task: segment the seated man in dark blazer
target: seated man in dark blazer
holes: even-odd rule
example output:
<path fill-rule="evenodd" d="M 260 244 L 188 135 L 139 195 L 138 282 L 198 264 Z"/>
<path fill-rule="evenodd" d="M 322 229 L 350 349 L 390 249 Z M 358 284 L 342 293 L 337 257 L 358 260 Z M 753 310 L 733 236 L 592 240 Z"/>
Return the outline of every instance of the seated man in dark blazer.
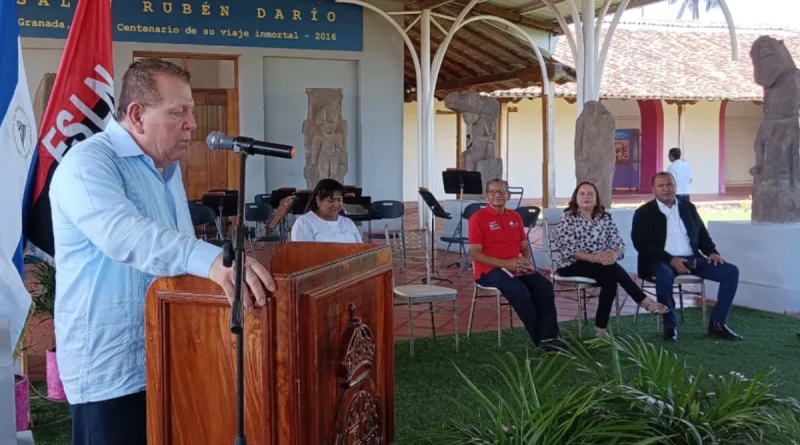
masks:
<path fill-rule="evenodd" d="M 678 341 L 677 319 L 675 315 L 675 303 L 672 295 L 674 279 L 678 274 L 690 274 L 708 280 L 720 283 L 717 302 L 711 313 L 708 334 L 730 340 L 744 339 L 726 326 L 737 288 L 739 276 L 738 268 L 722 259 L 694 205 L 687 201 L 676 200 L 674 179 L 670 173 L 662 172 L 653 176 L 652 183 L 655 199 L 639 207 L 635 212 L 632 225 L 632 242 L 638 253 L 638 273 L 641 278 L 655 279 L 657 300 L 671 309 L 664 316 L 664 339 L 673 342 Z"/>

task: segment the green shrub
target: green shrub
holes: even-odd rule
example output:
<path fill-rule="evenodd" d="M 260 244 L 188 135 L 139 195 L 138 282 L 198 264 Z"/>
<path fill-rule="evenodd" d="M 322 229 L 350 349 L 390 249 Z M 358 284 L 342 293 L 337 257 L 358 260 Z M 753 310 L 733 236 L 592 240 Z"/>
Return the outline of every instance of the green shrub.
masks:
<path fill-rule="evenodd" d="M 800 405 L 795 399 L 777 397 L 772 393 L 771 373 L 765 372 L 749 378 L 737 373 L 719 376 L 692 374 L 676 355 L 635 338 L 598 339 L 572 344 L 559 353 L 533 358 L 527 357 L 522 363 L 510 353 L 493 367 L 506 388 L 479 388 L 456 367 L 473 397 L 471 403 L 453 400 L 467 416 L 467 422 L 444 419 L 442 427 L 413 433 L 405 443 L 449 445 L 454 444 L 540 445 L 591 444 L 735 445 L 770 444 L 798 444 Z M 558 387 L 558 383 L 566 373 L 579 373 L 581 383 L 567 388 Z"/>

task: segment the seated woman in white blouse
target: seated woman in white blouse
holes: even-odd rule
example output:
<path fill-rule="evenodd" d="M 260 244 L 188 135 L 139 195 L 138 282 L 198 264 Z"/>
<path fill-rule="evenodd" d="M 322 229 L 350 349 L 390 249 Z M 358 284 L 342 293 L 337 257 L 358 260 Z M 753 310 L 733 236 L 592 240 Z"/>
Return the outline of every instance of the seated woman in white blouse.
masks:
<path fill-rule="evenodd" d="M 310 199 L 309 206 L 309 211 L 297 218 L 292 228 L 291 235 L 292 241 L 311 242 L 363 243 L 362 235 L 353 221 L 349 218 L 338 215 L 343 206 L 343 198 L 344 186 L 334 179 L 323 179 L 318 182 Z"/>
<path fill-rule="evenodd" d="M 635 284 L 625 269 L 616 262 L 623 257 L 624 243 L 610 214 L 606 212 L 599 199 L 598 189 L 589 181 L 579 184 L 557 226 L 557 234 L 556 243 L 559 250 L 555 265 L 557 273 L 562 276 L 579 276 L 594 279 L 601 288 L 595 320 L 595 333 L 602 338 L 607 336 L 607 325 L 619 284 L 635 302 L 651 313 L 663 314 L 668 310 L 666 306 L 645 295 L 641 288 Z"/>

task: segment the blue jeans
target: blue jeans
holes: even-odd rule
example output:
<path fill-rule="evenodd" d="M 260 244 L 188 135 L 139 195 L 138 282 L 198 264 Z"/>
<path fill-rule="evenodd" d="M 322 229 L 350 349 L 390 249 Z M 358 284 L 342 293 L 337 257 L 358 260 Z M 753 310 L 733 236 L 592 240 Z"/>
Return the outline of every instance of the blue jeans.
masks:
<path fill-rule="evenodd" d="M 103 401 L 72 405 L 70 407 L 72 422 L 72 445 L 147 445 L 146 398 L 145 391 L 117 398 Z"/>
<path fill-rule="evenodd" d="M 717 265 L 709 263 L 707 259 L 701 256 L 683 258 L 696 258 L 696 269 L 689 271 L 693 275 L 711 281 L 719 283 L 717 302 L 711 313 L 710 322 L 727 323 L 730 312 L 738 285 L 739 277 L 739 270 L 735 265 L 728 263 Z M 675 303 L 672 292 L 675 277 L 679 274 L 667 263 L 653 263 L 652 268 L 653 278 L 655 279 L 657 299 L 661 303 L 669 307 L 670 311 L 663 315 L 664 324 L 665 328 L 674 328 L 678 325 L 675 313 Z"/>
<path fill-rule="evenodd" d="M 476 282 L 482 286 L 495 287 L 499 289 L 502 294 L 514 309 L 527 330 L 533 342 L 537 345 L 542 341 L 556 338 L 559 334 L 553 287 L 550 281 L 537 272 L 532 274 L 519 277 L 511 277 L 498 267 L 481 276 Z"/>

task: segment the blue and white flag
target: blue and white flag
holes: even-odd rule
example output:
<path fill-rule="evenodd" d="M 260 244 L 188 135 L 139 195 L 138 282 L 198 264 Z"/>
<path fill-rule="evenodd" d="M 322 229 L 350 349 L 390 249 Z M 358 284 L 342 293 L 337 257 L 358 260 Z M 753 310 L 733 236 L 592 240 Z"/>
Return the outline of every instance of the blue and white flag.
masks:
<path fill-rule="evenodd" d="M 0 175 L 0 262 L 0 317 L 10 321 L 12 346 L 17 345 L 31 307 L 31 296 L 23 284 L 24 215 L 35 153 L 35 145 L 38 139 L 35 120 L 23 62 L 16 2 L 12 0 L 0 0 L 0 167 L 3 171 Z"/>

